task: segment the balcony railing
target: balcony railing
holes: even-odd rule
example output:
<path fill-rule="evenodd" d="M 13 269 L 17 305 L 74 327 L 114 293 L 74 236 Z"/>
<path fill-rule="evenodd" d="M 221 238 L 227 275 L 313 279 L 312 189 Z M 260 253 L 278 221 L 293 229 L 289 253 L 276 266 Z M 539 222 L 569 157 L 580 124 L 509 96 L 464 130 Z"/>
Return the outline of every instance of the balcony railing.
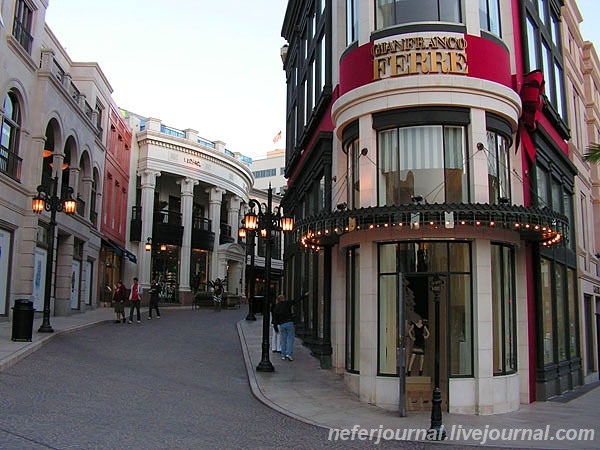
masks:
<path fill-rule="evenodd" d="M 181 226 L 182 221 L 181 218 L 182 216 L 180 211 L 162 210 L 154 211 L 154 224 L 166 224 L 178 226 Z"/>
<path fill-rule="evenodd" d="M 231 236 L 231 226 L 225 223 L 221 223 L 220 226 L 220 244 L 231 243 L 235 242 L 235 238 Z"/>
<path fill-rule="evenodd" d="M 66 92 L 66 94 L 74 100 L 89 120 L 93 123 L 94 119 L 93 114 L 94 112 L 90 104 L 85 100 L 85 96 L 78 88 L 72 80 L 67 82 L 66 77 L 70 78 L 69 74 L 63 69 L 55 58 L 47 55 L 48 49 L 42 51 L 42 55 L 40 65 L 41 69 L 49 70 Z M 94 125 L 96 129 L 95 131 L 97 136 L 101 138 L 103 130 L 97 122 Z"/>
<path fill-rule="evenodd" d="M 21 173 L 22 159 L 14 153 L 8 151 L 4 148 L 0 148 L 0 172 L 4 173 L 15 180 L 20 181 Z"/>
<path fill-rule="evenodd" d="M 85 217 L 85 208 L 86 204 L 84 200 L 80 197 L 77 198 L 76 208 L 76 212 L 79 216 L 84 217 Z"/>
<path fill-rule="evenodd" d="M 192 230 L 195 231 L 211 231 L 211 220 L 203 217 L 193 217 L 192 220 Z"/>
<path fill-rule="evenodd" d="M 202 217 L 196 216 L 192 218 L 192 248 L 201 249 L 211 251 L 213 250 L 215 238 L 215 233 L 211 232 L 212 220 Z"/>

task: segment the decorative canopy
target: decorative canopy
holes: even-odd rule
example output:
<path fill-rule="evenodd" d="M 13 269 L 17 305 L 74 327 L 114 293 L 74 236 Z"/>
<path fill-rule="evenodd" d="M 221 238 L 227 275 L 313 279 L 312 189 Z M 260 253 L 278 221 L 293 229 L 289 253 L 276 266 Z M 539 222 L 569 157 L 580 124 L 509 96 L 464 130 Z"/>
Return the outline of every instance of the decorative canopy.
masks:
<path fill-rule="evenodd" d="M 297 239 L 304 248 L 316 250 L 337 244 L 339 237 L 350 232 L 380 228 L 413 229 L 449 229 L 463 227 L 482 227 L 508 229 L 518 232 L 523 240 L 540 243 L 546 246 L 557 244 L 568 234 L 568 221 L 566 217 L 548 208 L 538 208 L 510 205 L 454 203 L 456 204 L 412 204 L 378 207 L 372 207 L 349 210 L 323 211 L 317 215 L 296 221 L 295 233 Z"/>

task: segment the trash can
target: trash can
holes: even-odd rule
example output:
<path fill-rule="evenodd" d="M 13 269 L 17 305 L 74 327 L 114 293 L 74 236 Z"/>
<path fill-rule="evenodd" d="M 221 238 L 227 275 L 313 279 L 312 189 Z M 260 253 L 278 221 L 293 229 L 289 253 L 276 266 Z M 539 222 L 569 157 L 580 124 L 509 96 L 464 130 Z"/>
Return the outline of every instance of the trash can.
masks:
<path fill-rule="evenodd" d="M 32 333 L 34 313 L 33 302 L 25 299 L 17 299 L 13 308 L 12 331 L 12 341 L 32 341 Z"/>
<path fill-rule="evenodd" d="M 263 312 L 263 306 L 265 297 L 263 296 L 254 296 L 252 299 L 252 310 L 254 314 L 262 314 Z"/>

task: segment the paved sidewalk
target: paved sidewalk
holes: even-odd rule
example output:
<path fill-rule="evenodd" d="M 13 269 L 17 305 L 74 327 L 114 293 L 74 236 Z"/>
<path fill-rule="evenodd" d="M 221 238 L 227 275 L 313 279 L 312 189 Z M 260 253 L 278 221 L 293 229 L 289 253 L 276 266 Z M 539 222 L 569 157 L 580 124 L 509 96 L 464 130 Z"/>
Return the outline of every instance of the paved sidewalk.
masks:
<path fill-rule="evenodd" d="M 278 354 L 270 353 L 271 361 L 276 371 L 272 373 L 257 373 L 255 369 L 261 358 L 262 320 L 260 315 L 255 322 L 241 320 L 237 326 L 251 388 L 257 398 L 272 408 L 304 422 L 325 428 L 348 429 L 357 426 L 361 429 L 380 429 L 402 434 L 403 430 L 414 429 L 428 429 L 430 424 L 430 413 L 409 414 L 406 418 L 397 417 L 397 413 L 359 402 L 356 396 L 344 386 L 342 378 L 331 371 L 320 369 L 318 362 L 302 344 L 300 340 L 296 340 L 294 362 L 282 361 Z M 490 416 L 479 416 L 452 414 L 444 414 L 443 421 L 449 436 L 461 430 L 461 438 L 445 442 L 449 444 L 480 444 L 482 439 L 465 439 L 464 433 L 472 429 L 489 430 L 500 430 L 513 428 L 548 431 L 551 438 L 558 429 L 594 429 L 594 441 L 551 440 L 505 441 L 487 439 L 486 445 L 525 448 L 564 449 L 600 449 L 600 387 L 598 386 L 568 402 L 539 402 L 522 406 L 519 412 Z M 51 317 L 50 321 L 55 333 L 44 334 L 36 332 L 42 321 L 39 315 L 35 317 L 31 342 L 12 342 L 12 322 L 0 322 L 0 372 L 4 370 L 40 348 L 54 336 L 75 331 L 104 322 L 113 322 L 114 316 L 113 308 L 100 308 L 84 313 L 76 313 L 66 317 Z M 145 319 L 147 308 L 141 308 Z"/>
<path fill-rule="evenodd" d="M 53 333 L 40 333 L 37 331 L 42 323 L 42 316 L 37 313 L 34 317 L 33 329 L 31 342 L 16 341 L 12 341 L 12 322 L 4 322 L 0 323 L 0 372 L 6 369 L 40 348 L 45 344 L 53 337 L 62 334 L 77 331 L 104 322 L 111 322 L 115 320 L 115 314 L 112 307 L 103 307 L 81 313 L 77 311 L 69 316 L 50 317 L 50 324 L 54 331 Z M 144 313 L 148 308 L 141 308 L 141 312 Z M 125 324 L 121 326 L 132 326 L 136 323 L 132 325 Z"/>
<path fill-rule="evenodd" d="M 359 402 L 357 396 L 346 388 L 341 377 L 329 370 L 321 370 L 317 359 L 311 356 L 309 350 L 297 339 L 294 348 L 294 362 L 282 361 L 278 353 L 270 353 L 271 361 L 275 369 L 272 373 L 256 372 L 256 367 L 261 360 L 262 320 L 261 315 L 256 322 L 242 320 L 237 324 L 252 391 L 261 401 L 284 414 L 321 427 L 340 429 L 351 429 L 357 425 L 362 429 L 373 429 L 392 430 L 402 436 L 403 430 L 414 429 L 428 429 L 430 425 L 430 413 L 409 413 L 408 417 L 401 418 L 394 412 Z M 548 430 L 548 437 L 553 438 L 558 429 L 594 429 L 594 440 L 581 441 L 561 440 L 520 440 L 504 441 L 488 439 L 483 445 L 498 447 L 560 449 L 600 449 L 600 383 L 594 389 L 566 403 L 554 402 L 539 402 L 522 406 L 518 412 L 489 416 L 478 416 L 447 413 L 443 415 L 443 422 L 449 437 L 454 429 L 454 440 L 445 442 L 449 444 L 481 444 L 482 439 L 465 439 L 464 433 L 472 429 L 481 429 L 483 433 L 492 430 L 515 429 Z M 544 437 L 539 430 L 537 436 Z M 456 440 L 460 428 L 460 438 Z"/>

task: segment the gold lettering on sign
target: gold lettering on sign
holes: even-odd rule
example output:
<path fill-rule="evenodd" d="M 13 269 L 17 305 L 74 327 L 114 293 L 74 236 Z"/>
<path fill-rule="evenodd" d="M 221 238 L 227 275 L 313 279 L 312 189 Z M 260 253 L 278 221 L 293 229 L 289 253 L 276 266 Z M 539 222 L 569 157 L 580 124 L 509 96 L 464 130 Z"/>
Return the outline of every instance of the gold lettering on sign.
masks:
<path fill-rule="evenodd" d="M 466 51 L 467 43 L 465 37 L 449 36 L 441 36 L 423 37 L 419 36 L 399 39 L 375 44 L 372 49 L 373 63 L 373 81 L 385 78 L 421 74 L 451 74 L 468 75 L 468 67 Z"/>

